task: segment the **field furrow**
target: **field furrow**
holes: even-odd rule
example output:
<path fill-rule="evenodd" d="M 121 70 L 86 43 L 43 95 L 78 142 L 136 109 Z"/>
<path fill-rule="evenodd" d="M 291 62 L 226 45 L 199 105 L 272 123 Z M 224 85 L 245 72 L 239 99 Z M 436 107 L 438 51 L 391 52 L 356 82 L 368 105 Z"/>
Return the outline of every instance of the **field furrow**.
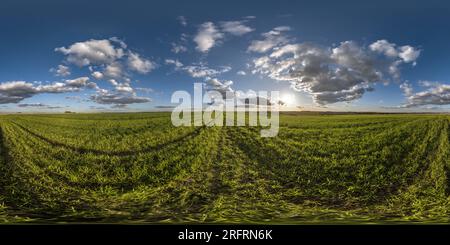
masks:
<path fill-rule="evenodd" d="M 220 127 L 208 125 L 200 127 L 173 127 L 168 113 L 112 113 L 108 114 L 39 115 L 5 115 L 0 118 L 0 220 L 7 222 L 144 222 L 187 223 L 191 222 L 222 223 L 267 223 L 374 222 L 406 221 L 431 222 L 448 222 L 450 211 L 450 124 L 448 115 L 299 115 L 292 113 L 281 113 L 279 134 L 272 138 L 261 138 L 260 131 L 264 127 Z"/>

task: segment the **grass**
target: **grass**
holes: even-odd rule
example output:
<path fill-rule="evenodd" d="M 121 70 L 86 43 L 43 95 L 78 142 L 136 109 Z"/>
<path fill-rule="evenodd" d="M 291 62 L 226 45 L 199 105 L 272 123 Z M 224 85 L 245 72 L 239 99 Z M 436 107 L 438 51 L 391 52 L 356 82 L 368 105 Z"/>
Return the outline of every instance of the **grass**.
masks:
<path fill-rule="evenodd" d="M 449 177 L 450 158 L 449 133 L 450 115 L 381 115 L 321 115 L 286 113 L 281 115 L 279 135 L 272 138 L 260 138 L 260 127 L 172 127 L 169 113 L 128 113 L 120 114 L 0 115 L 0 222 L 34 222 L 43 223 L 66 222 L 149 223 L 278 223 L 282 224 L 315 223 L 381 223 L 390 222 L 449 223 L 450 212 Z"/>

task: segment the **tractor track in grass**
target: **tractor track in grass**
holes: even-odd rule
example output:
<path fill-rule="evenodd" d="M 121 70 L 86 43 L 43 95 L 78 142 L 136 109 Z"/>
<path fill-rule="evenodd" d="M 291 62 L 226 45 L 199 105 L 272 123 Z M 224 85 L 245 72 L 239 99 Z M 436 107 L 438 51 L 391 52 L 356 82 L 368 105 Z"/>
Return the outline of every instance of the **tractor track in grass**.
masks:
<path fill-rule="evenodd" d="M 10 160 L 9 154 L 8 153 L 8 149 L 5 143 L 2 125 L 0 125 L 0 165 L 1 163 L 0 170 L 0 196 L 6 196 L 5 189 L 4 189 L 7 184 L 6 181 L 9 177 L 10 173 L 9 172 L 10 168 L 8 167 Z"/>
<path fill-rule="evenodd" d="M 220 194 L 222 186 L 222 182 L 220 178 L 220 173 L 219 166 L 221 162 L 222 164 L 223 158 L 223 151 L 225 140 L 227 136 L 227 131 L 222 126 L 219 133 L 219 137 L 220 137 L 217 149 L 216 155 L 213 162 L 212 163 L 212 170 L 211 168 L 212 175 L 212 179 L 210 187 L 210 191 L 214 200 L 216 197 Z"/>
<path fill-rule="evenodd" d="M 30 217 L 30 214 L 23 209 L 22 205 L 16 202 L 15 197 L 15 190 L 10 188 L 15 184 L 17 184 L 17 180 L 13 173 L 17 167 L 12 164 L 12 159 L 9 153 L 9 149 L 6 143 L 2 125 L 0 125 L 0 165 L 0 195 L 2 198 L 3 203 L 6 207 L 7 215 L 12 217 L 17 218 L 21 216 Z"/>
<path fill-rule="evenodd" d="M 18 117 L 0 120 L 0 176 L 7 177 L 0 180 L 0 203 L 4 203 L 5 217 L 28 217 L 38 222 L 127 222 L 206 223 L 316 222 L 352 221 L 353 216 L 363 221 L 369 217 L 377 222 L 384 216 L 386 220 L 413 219 L 426 222 L 429 214 L 441 217 L 450 214 L 449 149 L 449 118 L 408 116 L 408 120 L 381 122 L 367 120 L 366 125 L 357 117 L 336 127 L 341 121 L 332 118 L 323 125 L 316 125 L 317 119 L 301 121 L 294 118 L 286 128 L 289 132 L 276 138 L 261 138 L 257 127 L 225 127 L 191 128 L 174 131 L 169 135 L 157 134 L 151 142 L 155 145 L 142 155 L 144 149 L 128 151 L 131 147 L 115 148 L 107 144 L 90 146 L 81 143 L 98 137 L 88 137 L 109 125 L 107 121 L 86 125 L 90 131 L 77 137 L 77 128 L 69 133 L 64 131 L 63 125 L 56 130 L 50 125 L 35 125 L 34 121 Z M 123 135 L 134 139 L 124 127 L 139 127 L 131 121 L 125 125 L 117 124 L 119 130 L 110 132 L 116 137 L 108 138 L 116 142 Z M 302 128 L 325 132 L 305 134 Z M 67 121 L 68 126 L 74 126 L 76 122 Z"/>
<path fill-rule="evenodd" d="M 93 190 L 105 186 L 118 189 L 120 189 L 122 194 L 133 190 L 136 186 L 131 185 L 127 185 L 127 183 L 97 183 L 93 182 L 85 183 L 77 183 L 70 181 L 67 177 L 55 172 L 51 172 L 45 171 L 44 167 L 39 167 L 47 173 L 50 178 L 59 183 L 66 185 L 70 188 L 76 188 L 73 190 L 79 193 L 75 195 L 82 195 L 78 190 L 87 189 L 91 189 Z M 42 208 L 39 203 L 29 204 L 32 206 L 27 206 L 14 208 L 10 208 L 10 214 L 13 214 L 25 217 L 29 217 L 34 219 L 41 220 L 50 221 L 52 217 L 57 217 L 64 214 L 57 211 L 56 209 L 54 213 L 52 210 L 40 209 Z M 59 219 L 62 220 L 66 219 L 72 221 L 77 221 L 84 220 L 84 218 L 80 219 L 76 217 Z M 183 138 L 183 140 L 179 140 L 175 143 L 179 144 L 185 144 L 187 138 Z M 160 188 L 167 184 L 167 183 L 160 184 L 162 185 L 155 186 L 155 188 Z M 197 128 L 198 133 L 204 132 L 201 130 L 205 127 Z M 100 215 L 97 219 L 99 220 L 103 220 L 103 216 Z M 93 205 L 96 203 L 85 203 L 84 205 Z M 0 153 L 4 153 L 2 146 Z M 33 194 L 32 192 L 28 192 L 29 196 Z M 81 205 L 78 209 L 84 209 Z M 91 206 L 92 210 L 94 210 L 95 206 Z M 36 137 L 36 141 L 40 139 L 39 137 Z M 39 200 L 38 196 L 34 200 Z M 105 220 L 109 217 L 104 216 Z M 177 181 L 175 180 L 167 180 L 170 181 Z M 25 129 L 21 128 L 22 130 L 26 131 Z M 188 137 L 191 139 L 194 137 Z M 76 200 L 79 200 L 76 196 Z M 70 215 L 70 211 L 69 213 L 66 215 Z M 1 139 L 3 140 L 3 136 Z"/>
<path fill-rule="evenodd" d="M 118 151 L 116 152 L 84 148 L 71 146 L 45 137 L 39 134 L 34 132 L 19 124 L 14 122 L 10 122 L 30 134 L 39 139 L 53 146 L 58 147 L 62 147 L 70 150 L 77 153 L 82 154 L 90 154 L 88 153 L 100 155 L 119 156 L 132 156 L 134 155 L 162 149 L 173 144 L 179 143 L 189 138 L 197 137 L 206 126 L 197 127 L 191 132 L 187 133 L 187 134 L 172 140 L 154 146 L 146 147 L 142 149 L 138 150 L 132 150 Z"/>
<path fill-rule="evenodd" d="M 94 181 L 83 182 L 81 183 L 72 181 L 68 177 L 63 174 L 57 172 L 51 171 L 44 166 L 39 166 L 44 172 L 47 175 L 51 178 L 67 185 L 74 188 L 79 188 L 96 189 L 107 186 L 112 188 L 119 189 L 123 192 L 129 191 L 134 188 L 138 184 L 134 183 L 113 183 L 108 182 L 102 183 L 98 183 Z M 167 148 L 176 147 L 179 145 L 184 144 L 189 140 L 193 139 L 199 135 L 203 131 L 204 127 L 198 127 L 192 132 L 185 136 L 176 139 L 176 140 L 165 143 L 163 147 L 159 147 L 153 150 L 162 150 Z M 146 150 L 132 152 L 132 154 L 106 154 L 109 155 L 117 155 L 122 157 L 127 156 L 133 156 L 136 154 L 152 152 L 154 151 L 144 151 Z M 24 128 L 17 125 L 23 130 L 31 134 L 36 137 L 36 140 L 42 140 L 42 138 L 35 135 L 30 132 Z M 83 153 L 98 153 L 96 152 L 89 151 L 85 152 L 83 151 Z M 49 142 L 45 142 L 52 146 L 56 146 Z M 76 148 L 73 152 L 80 153 Z M 68 148 L 64 146 L 60 146 L 60 147 Z M 126 162 L 123 164 L 127 164 Z"/>
<path fill-rule="evenodd" d="M 260 172 L 266 176 L 265 179 L 274 179 L 273 172 L 274 168 L 277 168 L 277 160 L 280 161 L 286 156 L 273 151 L 265 146 L 264 142 L 263 142 L 257 138 L 257 133 L 247 128 L 239 128 L 240 134 L 249 134 L 246 138 L 247 142 L 237 142 L 236 145 L 252 159 L 256 159 L 261 167 Z M 346 204 L 345 200 L 335 200 L 317 199 L 307 196 L 301 199 L 304 201 L 318 201 L 323 202 L 324 205 L 327 206 L 339 208 L 352 208 Z M 401 188 L 397 185 L 394 189 L 385 190 L 380 190 L 377 194 L 378 197 L 385 197 L 396 193 Z M 277 183 L 279 183 L 287 188 L 294 188 L 288 183 L 284 183 L 282 181 Z M 255 153 L 251 150 L 258 147 L 262 154 Z M 405 125 L 397 125 L 400 127 L 404 127 L 414 122 L 405 122 Z M 409 155 L 409 152 L 404 152 L 403 156 Z M 422 166 L 422 172 L 427 166 Z M 265 156 L 265 153 L 270 153 L 269 155 Z M 427 135 L 430 137 L 433 135 Z M 381 204 L 384 201 L 380 201 Z M 402 159 L 404 157 L 399 157 Z"/>

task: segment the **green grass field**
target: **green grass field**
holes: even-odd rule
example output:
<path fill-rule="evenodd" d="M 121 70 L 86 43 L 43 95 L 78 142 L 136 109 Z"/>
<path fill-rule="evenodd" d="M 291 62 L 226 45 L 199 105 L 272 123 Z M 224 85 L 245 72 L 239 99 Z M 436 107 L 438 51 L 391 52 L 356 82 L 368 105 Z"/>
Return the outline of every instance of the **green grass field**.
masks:
<path fill-rule="evenodd" d="M 99 222 L 128 223 L 151 222 L 179 223 L 336 223 L 433 222 L 450 222 L 450 158 L 449 133 L 450 115 L 314 115 L 287 113 L 281 115 L 278 138 L 261 138 L 258 127 L 172 127 L 169 113 L 128 113 L 119 114 L 0 115 L 0 176 L 0 222 Z"/>

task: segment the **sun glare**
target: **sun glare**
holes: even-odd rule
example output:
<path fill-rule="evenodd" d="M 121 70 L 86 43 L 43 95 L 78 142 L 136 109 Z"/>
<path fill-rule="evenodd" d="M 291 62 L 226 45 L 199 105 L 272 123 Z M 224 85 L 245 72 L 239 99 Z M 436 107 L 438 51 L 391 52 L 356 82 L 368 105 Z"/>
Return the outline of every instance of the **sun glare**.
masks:
<path fill-rule="evenodd" d="M 281 97 L 281 101 L 284 102 L 285 105 L 290 106 L 295 105 L 296 99 L 295 100 L 295 95 L 293 94 L 282 94 Z"/>

